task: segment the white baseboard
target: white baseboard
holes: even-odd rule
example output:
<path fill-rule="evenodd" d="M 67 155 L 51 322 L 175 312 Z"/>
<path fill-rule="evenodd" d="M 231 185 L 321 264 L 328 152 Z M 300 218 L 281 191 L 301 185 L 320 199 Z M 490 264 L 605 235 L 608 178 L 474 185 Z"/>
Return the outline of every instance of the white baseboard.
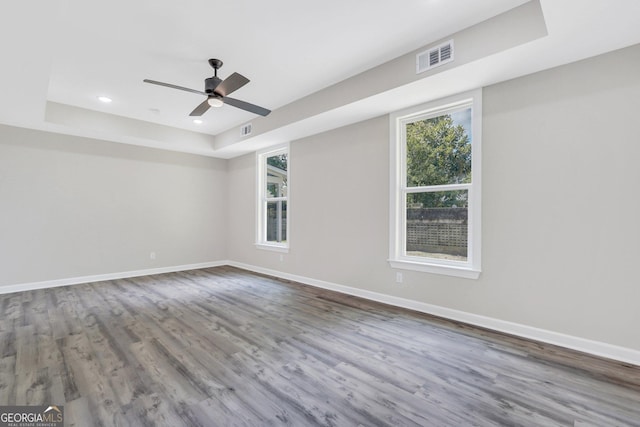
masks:
<path fill-rule="evenodd" d="M 264 274 L 358 297 L 470 324 L 481 327 L 563 347 L 622 362 L 640 366 L 640 351 L 533 327 L 416 301 L 314 279 L 255 266 L 233 261 L 215 261 L 210 262 L 115 273 L 87 276 L 12 285 L 0 286 L 0 294 L 111 280 L 222 266 L 227 265 L 258 273 Z"/>
<path fill-rule="evenodd" d="M 150 269 L 96 275 L 68 278 L 46 281 L 26 283 L 12 285 L 0 286 L 0 294 L 17 292 L 56 287 L 111 280 L 174 272 L 229 265 L 229 261 L 216 261 L 212 262 L 176 266 L 162 267 Z"/>
<path fill-rule="evenodd" d="M 228 265 L 247 270 L 334 291 L 420 312 L 477 326 L 575 350 L 601 357 L 640 366 L 640 351 L 542 329 L 443 307 L 346 286 L 264 268 L 232 261 L 228 261 Z"/>

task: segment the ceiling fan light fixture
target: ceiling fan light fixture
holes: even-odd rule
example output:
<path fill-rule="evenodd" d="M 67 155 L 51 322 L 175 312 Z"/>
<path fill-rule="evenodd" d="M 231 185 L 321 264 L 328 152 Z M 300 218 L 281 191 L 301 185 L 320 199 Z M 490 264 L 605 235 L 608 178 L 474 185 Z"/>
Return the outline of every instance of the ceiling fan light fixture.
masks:
<path fill-rule="evenodd" d="M 207 101 L 207 102 L 211 107 L 215 107 L 217 108 L 222 107 L 222 106 L 224 103 L 221 98 L 215 97 L 209 97 Z"/>
<path fill-rule="evenodd" d="M 199 104 L 189 115 L 191 117 L 195 116 L 200 117 L 212 107 L 218 108 L 227 104 L 245 111 L 263 116 L 267 116 L 271 111 L 265 108 L 227 96 L 249 83 L 249 79 L 235 72 L 223 80 L 217 76 L 217 71 L 222 65 L 222 61 L 215 59 L 210 59 L 209 64 L 215 69 L 215 76 L 205 79 L 205 92 L 197 90 L 158 81 L 148 79 L 144 79 L 143 82 L 206 96 L 206 99 Z"/>

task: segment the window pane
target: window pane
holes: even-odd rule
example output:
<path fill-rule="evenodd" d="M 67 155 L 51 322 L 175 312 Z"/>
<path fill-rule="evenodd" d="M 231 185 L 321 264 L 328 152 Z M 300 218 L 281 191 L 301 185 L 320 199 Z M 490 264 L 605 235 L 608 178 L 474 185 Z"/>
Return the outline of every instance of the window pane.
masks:
<path fill-rule="evenodd" d="M 286 242 L 287 228 L 286 229 L 287 223 L 286 219 L 287 217 L 287 201 L 277 201 L 275 202 L 267 202 L 266 235 L 266 242 L 273 242 L 282 243 Z"/>
<path fill-rule="evenodd" d="M 266 158 L 266 198 L 277 197 L 287 197 L 287 178 L 288 156 L 287 154 L 280 154 L 272 156 Z"/>
<path fill-rule="evenodd" d="M 466 109 L 435 117 L 406 124 L 407 186 L 411 187 L 467 183 L 471 183 L 471 107 Z"/>
<path fill-rule="evenodd" d="M 428 192 L 407 194 L 406 219 L 406 256 L 413 256 L 462 261 L 467 261 L 468 211 L 468 190 L 454 191 Z"/>

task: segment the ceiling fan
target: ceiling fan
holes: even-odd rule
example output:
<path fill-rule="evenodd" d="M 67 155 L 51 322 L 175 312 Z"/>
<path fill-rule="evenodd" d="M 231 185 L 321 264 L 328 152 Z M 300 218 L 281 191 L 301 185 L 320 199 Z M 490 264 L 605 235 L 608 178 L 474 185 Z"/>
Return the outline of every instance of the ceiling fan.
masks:
<path fill-rule="evenodd" d="M 209 59 L 208 62 L 214 70 L 214 76 L 205 79 L 205 91 L 201 91 L 180 86 L 148 79 L 144 79 L 143 82 L 167 87 L 194 93 L 206 96 L 207 99 L 197 106 L 190 114 L 190 116 L 201 116 L 211 107 L 220 107 L 224 104 L 228 104 L 235 107 L 263 116 L 267 116 L 271 111 L 265 108 L 240 100 L 226 96 L 249 83 L 249 79 L 235 72 L 227 78 L 223 80 L 217 76 L 217 71 L 224 63 L 218 59 Z"/>

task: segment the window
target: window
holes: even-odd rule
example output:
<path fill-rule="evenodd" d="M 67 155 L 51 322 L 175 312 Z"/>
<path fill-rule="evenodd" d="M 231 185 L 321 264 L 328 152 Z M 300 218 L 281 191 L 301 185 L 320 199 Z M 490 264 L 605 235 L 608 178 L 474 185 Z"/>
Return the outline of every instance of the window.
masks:
<path fill-rule="evenodd" d="M 405 110 L 391 115 L 391 190 L 390 263 L 392 267 L 471 278 L 478 278 L 480 271 L 480 216 L 481 104 L 481 90 Z"/>
<path fill-rule="evenodd" d="M 259 248 L 283 251 L 288 251 L 288 215 L 289 163 L 288 146 L 257 154 L 258 186 L 257 241 L 256 243 Z"/>

